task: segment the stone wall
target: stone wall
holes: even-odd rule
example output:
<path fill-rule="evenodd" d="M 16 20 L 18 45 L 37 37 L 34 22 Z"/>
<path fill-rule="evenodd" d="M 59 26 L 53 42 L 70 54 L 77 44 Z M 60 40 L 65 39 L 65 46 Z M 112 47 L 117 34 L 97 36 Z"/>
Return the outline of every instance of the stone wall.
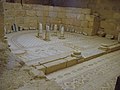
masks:
<path fill-rule="evenodd" d="M 3 8 L 3 4 L 4 3 L 0 2 L 0 41 L 3 41 L 4 37 L 3 39 L 4 33 L 4 19 Z"/>
<path fill-rule="evenodd" d="M 4 16 L 5 25 L 9 33 L 11 31 L 11 27 L 15 22 L 18 26 L 27 27 L 35 27 L 37 30 L 39 22 L 42 22 L 44 24 L 44 28 L 46 23 L 55 24 L 60 24 L 60 22 L 66 26 L 67 28 L 68 24 L 70 26 L 74 26 L 75 30 L 78 32 L 84 32 L 88 34 L 88 35 L 92 35 L 96 34 L 96 31 L 94 26 L 95 22 L 95 16 L 93 15 L 91 15 L 91 9 L 83 8 L 85 9 L 79 8 L 62 7 L 45 6 L 41 5 L 29 4 L 25 4 L 21 5 L 20 3 L 4 3 L 4 12 L 5 18 Z"/>
<path fill-rule="evenodd" d="M 91 8 L 93 13 L 94 12 L 100 13 L 99 14 L 101 19 L 100 24 L 100 28 L 98 29 L 102 30 L 100 29 L 104 30 L 107 34 L 115 35 L 117 37 L 118 34 L 117 27 L 120 26 L 120 0 L 93 0 L 95 1 L 92 0 L 90 3 L 89 1 L 88 8 Z"/>

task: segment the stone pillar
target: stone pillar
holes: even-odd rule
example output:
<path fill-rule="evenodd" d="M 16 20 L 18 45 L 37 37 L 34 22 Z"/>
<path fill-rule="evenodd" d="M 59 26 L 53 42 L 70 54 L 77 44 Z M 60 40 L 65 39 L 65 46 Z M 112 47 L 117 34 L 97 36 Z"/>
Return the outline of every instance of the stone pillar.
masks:
<path fill-rule="evenodd" d="M 41 22 L 39 25 L 38 33 L 37 31 L 37 35 L 38 39 L 40 36 L 42 38 L 43 31 L 42 24 Z"/>
<path fill-rule="evenodd" d="M 71 33 L 74 33 L 75 31 L 74 27 L 72 25 L 71 27 Z"/>
<path fill-rule="evenodd" d="M 120 33 L 119 31 L 118 38 L 118 43 L 120 43 Z"/>
<path fill-rule="evenodd" d="M 4 35 L 8 34 L 7 33 L 6 26 L 4 24 Z"/>
<path fill-rule="evenodd" d="M 117 29 L 118 33 L 119 31 L 118 36 L 118 43 L 120 43 L 120 26 L 118 24 Z"/>
<path fill-rule="evenodd" d="M 64 34 L 64 26 L 61 26 L 60 32 L 60 36 L 59 39 L 65 39 Z"/>
<path fill-rule="evenodd" d="M 53 28 L 53 24 L 50 25 L 50 29 L 52 32 Z"/>
<path fill-rule="evenodd" d="M 57 30 L 58 28 L 56 23 L 54 26 L 53 36 L 57 36 Z"/>
<path fill-rule="evenodd" d="M 44 40 L 46 41 L 50 41 L 50 28 L 47 24 L 46 27 L 45 36 Z"/>

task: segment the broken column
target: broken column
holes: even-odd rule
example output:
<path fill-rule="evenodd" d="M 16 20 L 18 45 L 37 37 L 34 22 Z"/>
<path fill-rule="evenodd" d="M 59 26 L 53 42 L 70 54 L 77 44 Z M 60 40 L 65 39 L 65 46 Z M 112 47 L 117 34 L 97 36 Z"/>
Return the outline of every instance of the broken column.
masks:
<path fill-rule="evenodd" d="M 59 39 L 65 39 L 64 34 L 64 26 L 61 26 L 60 32 L 60 36 Z"/>
<path fill-rule="evenodd" d="M 7 33 L 6 26 L 4 26 L 4 35 L 8 34 Z"/>
<path fill-rule="evenodd" d="M 42 26 L 42 22 L 41 24 L 40 22 L 38 31 L 37 35 L 38 39 L 40 36 L 42 39 L 42 32 L 43 34 Z"/>
<path fill-rule="evenodd" d="M 118 38 L 118 43 L 120 43 L 120 33 L 119 31 Z"/>
<path fill-rule="evenodd" d="M 72 25 L 71 29 L 71 33 L 74 33 L 75 31 L 74 27 Z"/>
<path fill-rule="evenodd" d="M 17 32 L 18 30 L 18 28 L 16 24 L 14 22 L 13 27 L 13 32 Z"/>
<path fill-rule="evenodd" d="M 118 35 L 118 43 L 120 43 L 120 26 L 117 26 L 117 31 L 119 32 Z"/>
<path fill-rule="evenodd" d="M 48 25 L 46 25 L 45 37 L 44 40 L 46 41 L 50 41 L 50 29 Z"/>
<path fill-rule="evenodd" d="M 54 26 L 53 36 L 57 36 L 57 28 L 58 28 L 56 23 Z"/>
<path fill-rule="evenodd" d="M 81 51 L 77 50 L 74 50 L 72 54 L 71 55 L 72 57 L 81 58 L 82 58 Z"/>

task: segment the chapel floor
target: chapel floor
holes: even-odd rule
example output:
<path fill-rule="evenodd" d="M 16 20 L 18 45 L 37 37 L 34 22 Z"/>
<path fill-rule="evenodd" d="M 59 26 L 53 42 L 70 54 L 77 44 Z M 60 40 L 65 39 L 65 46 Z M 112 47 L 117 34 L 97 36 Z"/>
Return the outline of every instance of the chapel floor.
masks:
<path fill-rule="evenodd" d="M 106 44 L 110 45 L 115 44 L 118 42 L 115 40 L 111 40 L 104 38 L 96 36 L 85 36 L 81 34 L 72 33 L 68 32 L 65 32 L 65 39 L 57 39 L 59 38 L 55 36 L 51 36 L 51 41 L 45 41 L 36 37 L 36 32 L 38 31 L 32 30 L 30 31 L 23 31 L 7 34 L 8 39 L 8 43 L 12 46 L 10 48 L 13 53 L 15 54 L 28 65 L 33 65 L 39 62 L 42 64 L 45 64 L 50 62 L 54 62 L 54 59 L 58 59 L 62 57 L 63 58 L 70 55 L 73 51 L 74 50 L 79 50 L 81 51 L 83 56 L 86 57 L 87 57 L 93 53 L 93 55 L 96 53 L 104 53 L 104 51 L 99 49 L 98 49 L 101 45 L 102 44 Z M 82 63 L 80 63 L 71 67 L 66 68 L 52 73 L 47 75 L 47 78 L 51 80 L 55 81 L 65 90 L 114 90 L 116 79 L 116 77 L 120 75 L 120 50 L 116 51 L 114 51 L 114 52 L 102 55 L 90 60 Z"/>

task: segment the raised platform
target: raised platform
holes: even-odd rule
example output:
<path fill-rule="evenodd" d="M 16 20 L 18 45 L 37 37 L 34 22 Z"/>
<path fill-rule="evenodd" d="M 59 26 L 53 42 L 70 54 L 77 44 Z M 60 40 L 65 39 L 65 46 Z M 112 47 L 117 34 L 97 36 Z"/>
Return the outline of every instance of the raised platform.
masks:
<path fill-rule="evenodd" d="M 55 36 L 51 36 L 51 41 L 47 42 L 39 38 L 36 38 L 36 35 L 37 31 L 35 30 L 31 30 L 29 31 L 25 31 L 15 32 L 7 35 L 9 44 L 12 46 L 10 47 L 13 53 L 17 55 L 26 65 L 34 67 L 38 69 L 38 70 L 42 70 L 45 74 L 48 74 L 58 70 L 66 68 L 80 63 L 86 61 L 90 60 L 103 55 L 111 52 L 120 49 L 120 44 L 117 43 L 117 41 L 99 37 L 95 36 L 85 36 L 80 34 L 70 33 L 69 32 L 65 33 L 65 38 L 67 39 L 62 40 L 58 38 L 60 37 Z M 71 57 L 71 55 L 75 49 L 81 51 L 82 57 L 81 59 L 75 58 L 76 57 Z M 104 43 L 104 41 L 106 46 L 107 44 L 107 50 L 105 49 L 99 49 L 100 46 L 101 48 L 101 44 Z"/>

